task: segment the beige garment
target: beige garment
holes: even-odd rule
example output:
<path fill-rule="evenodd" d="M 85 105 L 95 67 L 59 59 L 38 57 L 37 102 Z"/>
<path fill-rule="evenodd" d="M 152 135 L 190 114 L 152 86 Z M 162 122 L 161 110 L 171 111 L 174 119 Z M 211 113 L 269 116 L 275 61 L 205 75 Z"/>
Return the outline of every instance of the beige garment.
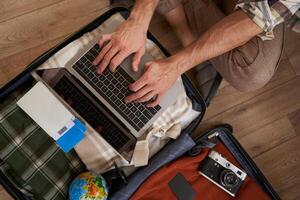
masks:
<path fill-rule="evenodd" d="M 159 4 L 156 10 L 157 10 L 158 13 L 163 14 L 168 12 L 178 6 L 182 1 L 183 0 L 160 0 Z"/>
<path fill-rule="evenodd" d="M 211 59 L 212 64 L 216 69 L 232 86 L 241 91 L 251 91 L 262 87 L 271 79 L 277 68 L 281 55 L 283 49 L 284 27 L 283 25 L 279 25 L 274 30 L 274 39 L 270 41 L 262 41 L 259 37 L 255 37 L 243 45 L 215 58 Z M 188 22 L 192 30 L 199 37 L 214 24 L 222 19 L 225 15 L 214 3 L 212 0 L 187 0 L 182 2 Z M 165 2 L 159 5 L 166 7 L 164 8 L 160 7 L 159 10 L 163 10 L 170 11 L 170 8 L 175 8 L 180 2 L 179 0 L 175 6 L 175 0 L 163 0 Z"/>
<path fill-rule="evenodd" d="M 175 125 L 179 125 L 183 128 L 187 126 L 191 121 L 197 117 L 200 113 L 193 110 L 191 101 L 184 92 L 178 94 L 177 101 L 163 112 L 161 116 L 154 122 L 152 127 L 148 130 L 153 132 L 153 137 L 148 139 L 148 152 L 147 159 L 154 155 L 158 151 L 170 140 L 168 129 Z M 120 166 L 127 166 L 136 163 L 129 163 L 125 160 L 121 158 L 117 152 L 91 127 L 87 126 L 88 130 L 85 135 L 84 140 L 79 143 L 75 148 L 77 153 L 89 170 L 98 173 L 103 173 L 112 167 L 114 161 Z M 39 67 L 39 69 L 44 69 L 63 68 L 79 51 L 82 48 L 86 49 L 89 42 L 99 38 L 100 36 L 111 23 L 117 21 L 120 25 L 125 19 L 119 14 L 115 14 L 108 19 L 93 31 L 85 34 L 81 37 L 68 45 L 55 54 Z M 152 41 L 148 40 L 146 46 L 146 51 L 156 59 L 164 58 L 164 54 L 160 50 Z M 162 135 L 157 135 L 156 131 L 161 127 L 165 128 Z M 177 80 L 182 83 L 181 77 Z"/>

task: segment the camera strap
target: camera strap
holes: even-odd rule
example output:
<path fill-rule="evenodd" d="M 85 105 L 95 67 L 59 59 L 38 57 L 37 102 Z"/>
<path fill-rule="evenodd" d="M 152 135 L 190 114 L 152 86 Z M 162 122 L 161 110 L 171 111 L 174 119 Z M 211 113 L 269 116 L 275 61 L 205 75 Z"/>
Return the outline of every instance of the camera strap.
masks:
<path fill-rule="evenodd" d="M 196 156 L 200 154 L 201 153 L 201 149 L 206 148 L 211 149 L 215 147 L 216 143 L 213 142 L 206 139 L 201 139 L 203 140 L 198 140 L 196 143 L 196 144 L 192 149 L 188 151 L 188 154 L 191 156 Z"/>

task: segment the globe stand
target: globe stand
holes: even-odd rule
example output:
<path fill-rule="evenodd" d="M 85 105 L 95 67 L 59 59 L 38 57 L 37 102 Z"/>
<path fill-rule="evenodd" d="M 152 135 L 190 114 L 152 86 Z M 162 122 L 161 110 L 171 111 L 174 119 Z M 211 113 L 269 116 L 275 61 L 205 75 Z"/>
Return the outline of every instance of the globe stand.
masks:
<path fill-rule="evenodd" d="M 109 190 L 109 194 L 113 193 L 115 191 L 122 186 L 127 184 L 128 182 L 127 178 L 123 171 L 123 170 L 120 169 L 114 161 L 114 169 L 111 170 L 101 175 L 105 178 L 105 179 L 107 183 L 107 186 Z"/>

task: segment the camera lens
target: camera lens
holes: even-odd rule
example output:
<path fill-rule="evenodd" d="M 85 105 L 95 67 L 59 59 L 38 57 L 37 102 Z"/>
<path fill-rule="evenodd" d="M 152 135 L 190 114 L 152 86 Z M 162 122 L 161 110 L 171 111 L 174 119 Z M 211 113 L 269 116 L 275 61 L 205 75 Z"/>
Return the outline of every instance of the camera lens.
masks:
<path fill-rule="evenodd" d="M 220 176 L 221 182 L 224 186 L 228 187 L 232 187 L 236 185 L 238 182 L 238 178 L 235 173 L 229 170 L 225 170 L 221 172 Z"/>

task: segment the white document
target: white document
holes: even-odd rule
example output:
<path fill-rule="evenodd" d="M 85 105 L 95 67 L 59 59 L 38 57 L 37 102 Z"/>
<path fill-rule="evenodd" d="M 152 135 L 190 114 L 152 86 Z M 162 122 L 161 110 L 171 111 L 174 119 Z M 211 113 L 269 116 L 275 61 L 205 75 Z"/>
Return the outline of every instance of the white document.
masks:
<path fill-rule="evenodd" d="M 61 137 L 61 129 L 67 125 L 71 127 L 70 122 L 75 118 L 73 114 L 67 109 L 65 107 L 51 92 L 42 82 L 37 82 L 35 86 L 26 93 L 16 104 L 21 107 L 39 126 L 55 140 L 58 140 L 59 137 Z"/>

